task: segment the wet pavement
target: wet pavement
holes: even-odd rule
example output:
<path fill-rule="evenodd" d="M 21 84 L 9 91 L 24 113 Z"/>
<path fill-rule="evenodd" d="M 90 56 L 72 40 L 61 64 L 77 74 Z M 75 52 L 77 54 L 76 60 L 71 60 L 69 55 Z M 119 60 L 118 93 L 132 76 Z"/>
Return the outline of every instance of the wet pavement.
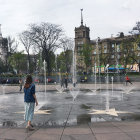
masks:
<path fill-rule="evenodd" d="M 47 136 L 47 140 L 52 139 L 62 139 L 66 140 L 85 139 L 91 140 L 98 139 L 104 140 L 105 136 L 107 140 L 112 139 L 119 134 L 123 140 L 135 139 L 135 137 L 140 136 L 140 102 L 140 91 L 135 89 L 131 86 L 119 87 L 119 85 L 114 85 L 114 87 L 107 90 L 107 88 L 104 84 L 104 87 L 96 89 L 85 89 L 83 84 L 81 87 L 79 86 L 74 90 L 69 86 L 69 90 L 65 90 L 62 92 L 56 90 L 44 92 L 37 92 L 36 95 L 38 99 L 39 104 L 40 105 L 36 107 L 35 112 L 33 123 L 36 129 L 34 132 L 25 133 L 25 129 L 23 129 L 26 125 L 24 121 L 24 108 L 23 97 L 25 95 L 21 92 L 6 94 L 1 93 L 0 96 L 0 140 L 4 139 L 8 139 L 13 138 L 11 140 L 18 139 L 17 137 L 21 136 L 25 139 L 32 139 L 36 140 L 41 135 L 43 140 L 46 134 Z M 132 134 L 128 135 L 129 129 L 131 130 Z M 13 137 L 8 136 L 13 134 Z M 17 131 L 18 133 L 14 135 Z"/>
<path fill-rule="evenodd" d="M 140 92 L 137 90 L 132 90 L 128 93 L 120 88 L 113 90 L 112 89 L 108 90 L 104 89 L 95 91 L 96 90 L 92 90 L 82 89 L 78 87 L 74 91 L 70 89 L 66 90 L 61 93 L 58 91 L 47 91 L 46 93 L 42 92 L 37 92 L 36 95 L 38 99 L 39 104 L 40 105 L 36 107 L 35 112 L 34 120 L 33 122 L 35 126 L 46 127 L 57 127 L 64 126 L 67 120 L 67 126 L 73 126 L 86 123 L 98 122 L 115 121 L 135 121 L 140 120 Z M 0 94 L 0 126 L 10 126 L 23 127 L 25 126 L 24 117 L 24 104 L 23 99 L 24 93 L 13 93 L 9 94 Z M 74 96 L 75 100 L 72 100 Z M 76 99 L 75 97 L 76 94 Z"/>

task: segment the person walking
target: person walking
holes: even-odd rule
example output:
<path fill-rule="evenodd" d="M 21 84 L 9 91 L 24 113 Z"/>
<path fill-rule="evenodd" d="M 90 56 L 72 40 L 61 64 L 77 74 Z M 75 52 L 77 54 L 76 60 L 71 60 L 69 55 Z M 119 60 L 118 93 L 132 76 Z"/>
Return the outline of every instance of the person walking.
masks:
<path fill-rule="evenodd" d="M 38 103 L 35 93 L 35 85 L 36 84 L 32 83 L 32 77 L 31 75 L 27 75 L 24 87 L 24 95 L 25 111 L 25 115 L 24 117 L 26 118 L 24 118 L 27 123 L 26 129 L 30 131 L 30 130 L 34 130 L 33 127 L 33 125 L 31 123 L 33 119 L 34 114 L 34 110 L 35 104 L 35 102 L 37 107 Z"/>
<path fill-rule="evenodd" d="M 61 85 L 61 88 L 64 88 L 64 78 L 62 77 L 60 81 Z"/>
<path fill-rule="evenodd" d="M 22 89 L 22 79 L 19 79 L 19 84 L 20 90 L 19 91 L 23 90 Z"/>
<path fill-rule="evenodd" d="M 68 86 L 68 78 L 66 76 L 64 80 L 65 86 L 66 90 Z"/>
<path fill-rule="evenodd" d="M 125 77 L 126 85 L 127 87 L 127 83 L 128 81 L 131 85 L 133 83 L 131 82 L 129 77 L 127 76 Z"/>

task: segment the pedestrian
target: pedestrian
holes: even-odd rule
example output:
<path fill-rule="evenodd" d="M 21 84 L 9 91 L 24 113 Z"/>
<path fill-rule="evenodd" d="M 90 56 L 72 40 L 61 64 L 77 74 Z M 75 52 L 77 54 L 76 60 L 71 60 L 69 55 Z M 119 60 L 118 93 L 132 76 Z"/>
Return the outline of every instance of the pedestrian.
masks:
<path fill-rule="evenodd" d="M 129 77 L 127 76 L 125 77 L 126 85 L 127 87 L 127 83 L 128 81 L 131 85 L 133 83 L 131 82 Z"/>
<path fill-rule="evenodd" d="M 64 86 L 64 78 L 62 77 L 60 81 L 61 85 L 61 88 L 65 87 Z"/>
<path fill-rule="evenodd" d="M 64 80 L 65 86 L 66 89 L 68 86 L 68 78 L 66 76 Z"/>
<path fill-rule="evenodd" d="M 19 91 L 23 90 L 22 89 L 22 79 L 19 79 L 19 84 L 20 90 Z"/>
<path fill-rule="evenodd" d="M 34 130 L 33 127 L 33 125 L 31 123 L 33 119 L 34 114 L 34 110 L 35 104 L 35 102 L 37 107 L 38 103 L 35 93 L 35 85 L 36 84 L 32 83 L 32 77 L 31 75 L 27 75 L 24 87 L 24 95 L 25 111 L 25 120 L 27 123 L 26 129 L 29 130 Z"/>

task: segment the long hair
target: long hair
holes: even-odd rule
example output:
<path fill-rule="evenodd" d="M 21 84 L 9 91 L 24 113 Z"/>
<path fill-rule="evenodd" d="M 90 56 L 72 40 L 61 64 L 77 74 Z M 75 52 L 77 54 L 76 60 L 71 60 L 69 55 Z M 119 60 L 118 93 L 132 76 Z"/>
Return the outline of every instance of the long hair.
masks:
<path fill-rule="evenodd" d="M 31 75 L 27 75 L 25 83 L 24 88 L 29 88 L 32 82 L 32 76 Z"/>

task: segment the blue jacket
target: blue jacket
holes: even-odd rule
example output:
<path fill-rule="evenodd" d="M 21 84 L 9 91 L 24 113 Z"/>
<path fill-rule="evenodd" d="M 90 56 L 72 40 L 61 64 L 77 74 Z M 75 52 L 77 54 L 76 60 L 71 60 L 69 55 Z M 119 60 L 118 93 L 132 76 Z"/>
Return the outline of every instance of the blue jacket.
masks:
<path fill-rule="evenodd" d="M 29 102 L 27 103 L 31 102 L 35 102 L 35 97 L 34 99 L 33 94 L 35 94 L 35 85 L 32 83 L 29 88 L 24 88 L 24 102 Z"/>

